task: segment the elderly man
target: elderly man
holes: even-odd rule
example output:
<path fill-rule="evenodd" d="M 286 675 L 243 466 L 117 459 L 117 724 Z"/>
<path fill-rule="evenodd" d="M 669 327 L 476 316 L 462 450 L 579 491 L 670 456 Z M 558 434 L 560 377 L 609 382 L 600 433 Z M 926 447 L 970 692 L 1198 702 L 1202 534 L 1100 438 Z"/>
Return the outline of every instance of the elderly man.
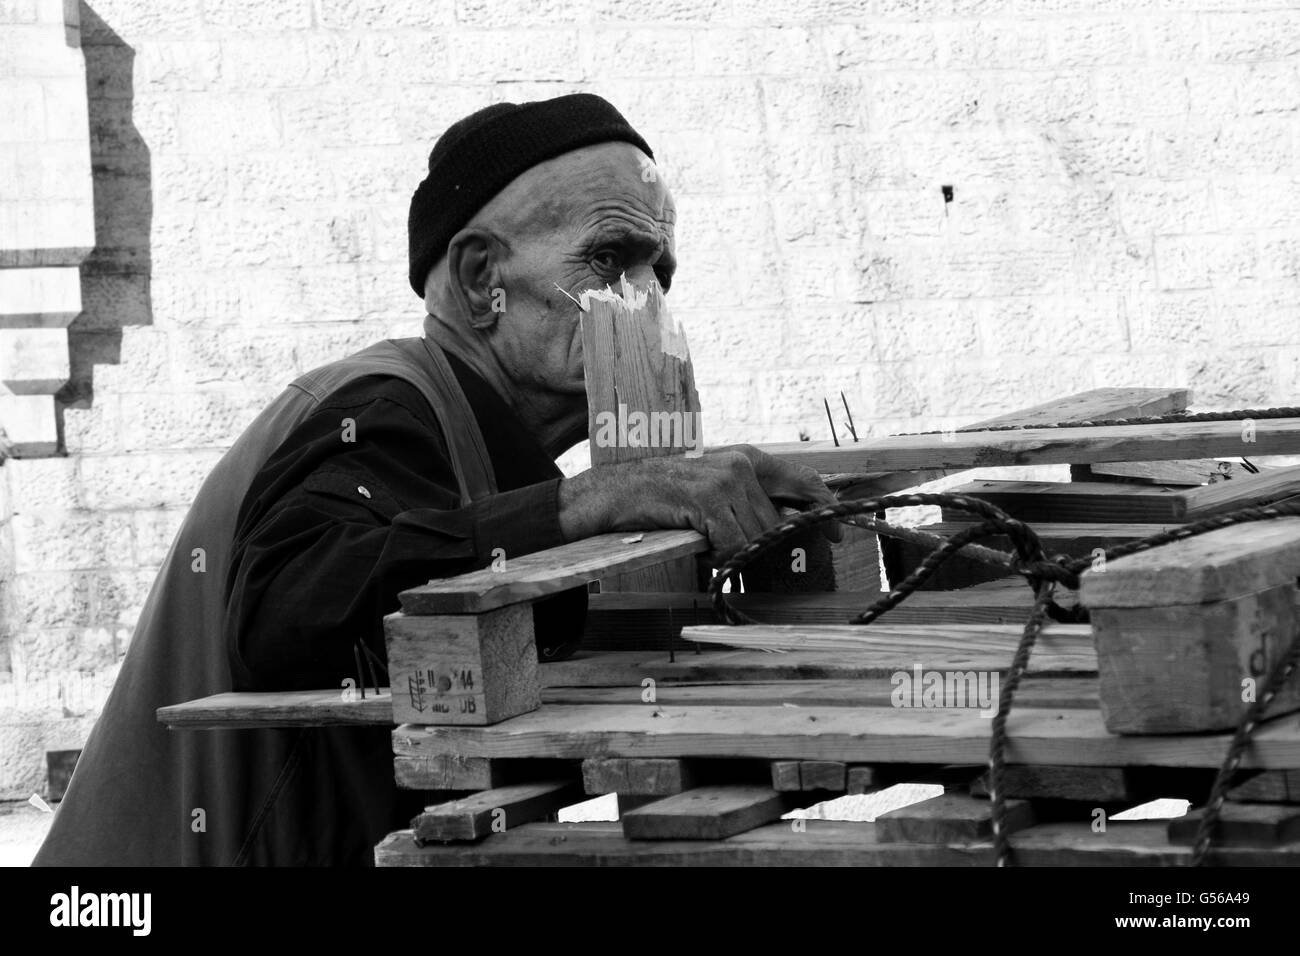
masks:
<path fill-rule="evenodd" d="M 487 565 L 497 548 L 512 557 L 609 530 L 690 527 L 705 534 L 719 557 L 777 521 L 776 503 L 809 504 L 834 500 L 817 476 L 744 447 L 708 453 L 697 459 L 661 458 L 597 468 L 563 479 L 553 458 L 585 437 L 587 419 L 578 310 L 578 293 L 619 279 L 670 286 L 674 270 L 674 204 L 660 177 L 646 175 L 651 149 L 610 104 L 594 95 L 578 94 L 541 102 L 490 106 L 454 124 L 438 141 L 410 209 L 410 282 L 428 310 L 424 338 L 385 342 L 301 378 L 248 428 L 201 489 L 146 604 L 119 678 L 36 862 L 40 864 L 368 864 L 382 835 L 407 824 L 427 799 L 395 788 L 387 728 L 167 732 L 155 722 L 156 707 L 227 690 L 336 688 L 356 673 L 361 650 L 383 657 L 382 619 L 404 588 Z M 546 661 L 571 654 L 581 635 L 587 598 L 580 590 L 540 603 L 534 610 L 539 656 Z"/>

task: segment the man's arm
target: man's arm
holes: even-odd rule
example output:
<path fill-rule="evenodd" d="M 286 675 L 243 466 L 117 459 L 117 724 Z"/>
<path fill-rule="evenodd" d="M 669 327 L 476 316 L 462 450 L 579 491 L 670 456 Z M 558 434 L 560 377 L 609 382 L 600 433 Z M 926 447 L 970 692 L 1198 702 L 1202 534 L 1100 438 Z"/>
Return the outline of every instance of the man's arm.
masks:
<path fill-rule="evenodd" d="M 352 647 L 359 638 L 383 657 L 382 616 L 397 609 L 400 590 L 488 565 L 495 553 L 513 557 L 563 543 L 558 517 L 558 476 L 459 508 L 455 480 L 440 433 L 408 384 L 387 379 L 377 392 L 373 378 L 341 391 L 294 431 L 255 480 L 242 508 L 228 584 L 227 638 L 236 687 L 248 689 L 291 689 L 335 686 L 356 673 Z M 342 440 L 340 422 L 352 418 L 351 442 Z"/>

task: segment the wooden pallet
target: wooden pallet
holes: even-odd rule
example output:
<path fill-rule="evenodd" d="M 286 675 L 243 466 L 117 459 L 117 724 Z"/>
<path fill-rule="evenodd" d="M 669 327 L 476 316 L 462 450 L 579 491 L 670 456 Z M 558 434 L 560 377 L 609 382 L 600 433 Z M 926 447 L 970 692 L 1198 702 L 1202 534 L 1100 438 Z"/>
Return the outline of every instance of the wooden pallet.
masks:
<path fill-rule="evenodd" d="M 535 666 L 528 603 L 565 589 L 700 553 L 706 544 L 690 531 L 603 536 L 510 561 L 507 568 L 438 581 L 402 594 L 402 613 L 388 620 L 391 693 L 345 701 L 337 691 L 225 695 L 162 709 L 159 718 L 176 728 L 391 724 L 398 785 L 442 794 L 404 830 L 390 835 L 375 851 L 379 865 L 988 865 L 993 859 L 986 780 L 991 721 L 980 710 L 1012 657 L 1031 598 L 1022 581 L 994 581 L 917 596 L 867 629 L 838 624 L 879 597 L 875 589 L 796 595 L 739 594 L 737 604 L 769 626 L 712 628 L 704 596 L 684 592 L 593 594 L 591 624 L 611 642 L 623 634 L 634 649 L 585 651 L 571 661 Z M 1229 733 L 1116 735 L 1104 723 L 1099 680 L 1113 651 L 1100 656 L 1087 625 L 1049 625 L 1008 719 L 1007 795 L 1014 860 L 1023 865 L 1180 865 L 1190 862 L 1195 820 L 1112 822 L 1117 811 L 1161 796 L 1202 803 L 1229 744 Z M 919 475 L 986 464 L 1069 462 L 1090 466 L 1079 477 L 1133 481 L 1108 487 L 1128 500 L 1160 469 L 1105 469 L 1106 460 L 1162 461 L 1241 452 L 1239 423 L 978 433 L 881 440 L 838 449 L 792 448 L 787 455 L 839 473 L 882 467 L 915 469 Z M 1229 866 L 1300 862 L 1300 718 L 1290 712 L 1265 721 L 1243 761 L 1211 861 Z M 871 793 L 903 781 L 940 784 L 943 795 L 863 823 L 788 816 L 838 795 Z M 1087 508 L 1044 532 L 1065 551 L 1140 536 L 1189 518 L 1185 510 L 1116 529 L 1090 520 Z M 1029 410 L 1044 417 L 1119 417 L 1185 408 L 1186 394 L 1166 389 L 1094 396 L 1083 413 Z M 554 813 L 586 796 L 617 793 L 621 816 L 615 823 L 558 824 Z M 1300 453 L 1300 420 L 1258 422 L 1252 454 Z M 905 481 L 892 475 L 856 481 L 859 494 Z M 927 698 L 926 674 L 958 675 Z M 781 648 L 782 652 L 716 646 L 715 641 Z M 1202 489 L 1178 484 L 1184 506 Z M 1267 482 L 1272 501 L 1289 479 Z M 1063 484 L 1055 500 L 1082 500 Z M 1206 469 L 1180 463 L 1183 480 Z"/>

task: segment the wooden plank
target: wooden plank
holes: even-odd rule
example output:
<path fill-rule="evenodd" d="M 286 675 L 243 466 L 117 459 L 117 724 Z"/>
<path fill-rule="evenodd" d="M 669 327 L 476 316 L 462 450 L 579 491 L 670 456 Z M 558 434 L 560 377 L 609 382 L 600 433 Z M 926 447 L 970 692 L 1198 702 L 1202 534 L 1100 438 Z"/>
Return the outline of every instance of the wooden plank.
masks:
<path fill-rule="evenodd" d="M 1264 771 L 1251 775 L 1228 791 L 1228 799 L 1235 802 L 1252 803 L 1300 803 L 1300 771 Z"/>
<path fill-rule="evenodd" d="M 586 584 L 612 574 L 641 568 L 707 551 L 706 538 L 693 531 L 675 530 L 600 535 L 520 557 L 507 556 L 504 569 L 495 572 L 490 568 L 439 580 L 402 592 L 400 598 L 403 612 L 408 615 L 472 614 L 533 600 Z"/>
<path fill-rule="evenodd" d="M 810 467 L 822 473 L 842 473 L 1079 463 L 1122 460 L 1147 461 L 1204 457 L 1260 456 L 1300 454 L 1300 418 L 1262 419 L 1254 423 L 1253 433 L 1240 421 L 1052 429 L 1038 428 L 998 432 L 972 432 L 886 437 L 835 447 L 831 441 L 776 443 L 756 446 L 769 454 Z"/>
<path fill-rule="evenodd" d="M 1104 482 L 1018 482 L 979 480 L 956 488 L 951 491 L 989 502 L 1014 517 L 1030 522 L 1190 522 L 1243 507 L 1275 503 L 1300 496 L 1300 467 L 1280 468 L 1193 488 L 1164 485 L 1120 485 Z M 964 520 L 971 516 L 955 509 L 944 509 L 945 520 Z"/>
<path fill-rule="evenodd" d="M 1198 604 L 1234 598 L 1295 582 L 1300 564 L 1300 516 L 1230 526 L 1191 538 L 1108 562 L 1104 571 L 1085 571 L 1081 577 L 1081 599 L 1089 608 L 1133 608 Z"/>
<path fill-rule="evenodd" d="M 1011 516 L 1027 522 L 1132 524 L 1137 523 L 1176 524 L 1186 521 L 1188 488 L 1145 485 L 1118 485 L 1110 483 L 978 480 L 952 489 L 952 493 L 979 499 L 1000 508 Z M 943 512 L 944 521 L 972 520 L 973 515 L 946 507 Z"/>
<path fill-rule="evenodd" d="M 1114 462 L 1071 465 L 1071 481 L 1152 484 L 1191 487 L 1231 479 L 1247 473 L 1240 464 L 1225 460 L 1204 458 L 1159 462 Z"/>
<path fill-rule="evenodd" d="M 391 695 L 388 688 L 381 688 L 378 696 L 371 689 L 364 700 L 355 688 L 350 688 L 352 695 L 347 697 L 347 689 L 330 689 L 314 691 L 254 692 L 228 692 L 157 709 L 157 719 L 171 728 L 217 729 L 221 728 L 244 729 L 271 727 L 393 724 Z"/>
<path fill-rule="evenodd" d="M 968 843 L 992 838 L 992 806 L 990 802 L 959 793 L 945 793 L 924 801 L 881 814 L 875 821 L 880 840 L 891 843 Z M 1011 799 L 1006 801 L 1005 832 L 1012 833 L 1030 826 L 1035 822 L 1032 807 L 1028 801 Z"/>
<path fill-rule="evenodd" d="M 980 426 L 1014 425 L 1029 426 L 1054 424 L 1059 422 L 1109 420 L 1160 416 L 1187 410 L 1191 397 L 1190 389 L 1183 388 L 1132 387 L 1103 387 L 1052 400 L 1029 408 L 1001 415 L 979 422 Z"/>
<path fill-rule="evenodd" d="M 404 724 L 393 731 L 394 753 L 403 756 L 450 753 L 473 756 L 581 759 L 596 754 L 612 757 L 706 757 L 839 760 L 848 763 L 939 763 L 978 764 L 987 760 L 991 721 L 968 710 L 910 708 L 746 707 L 651 708 L 644 705 L 552 705 L 492 727 L 429 727 Z M 1229 742 L 1229 735 L 1115 736 L 1106 730 L 1099 713 L 1089 710 L 1016 707 L 1007 718 L 1009 764 L 1116 766 L 1129 765 L 1219 767 Z M 1245 769 L 1300 769 L 1300 721 L 1286 717 L 1261 724 L 1242 763 Z"/>
<path fill-rule="evenodd" d="M 1271 804 L 1239 803 L 1226 802 L 1222 809 L 1214 842 L 1223 845 L 1268 847 L 1300 841 L 1300 807 Z M 1168 825 L 1168 838 L 1171 844 L 1193 845 L 1204 813 L 1203 808 L 1193 810 L 1184 816 L 1170 821 Z"/>
<path fill-rule="evenodd" d="M 428 807 L 411 822 L 416 841 L 452 842 L 478 840 L 492 832 L 497 832 L 542 818 L 583 799 L 582 788 L 575 780 L 554 780 L 501 787 Z"/>
<path fill-rule="evenodd" d="M 886 648 L 895 663 L 895 670 L 906 669 L 917 661 L 932 670 L 931 660 L 938 658 L 988 661 L 974 655 L 977 651 L 997 648 L 997 653 L 1015 652 L 1024 625 L 895 625 L 880 622 L 869 625 L 831 625 L 809 626 L 779 625 L 710 625 L 683 629 L 685 640 L 757 649 L 786 651 L 815 650 L 862 652 L 875 648 Z M 1049 624 L 1043 628 L 1035 653 L 1051 659 L 1053 668 L 1061 671 L 1073 666 L 1086 673 L 1097 666 L 1089 625 Z"/>
<path fill-rule="evenodd" d="M 618 289 L 593 290 L 581 296 L 584 310 L 580 320 L 587 402 L 590 457 L 592 467 L 666 455 L 699 454 L 703 449 L 701 408 L 684 330 L 673 319 L 657 283 L 637 290 L 624 281 Z M 696 566 L 688 556 L 672 562 L 603 576 L 602 591 L 696 589 Z"/>
<path fill-rule="evenodd" d="M 881 842 L 874 823 L 808 819 L 796 830 L 788 819 L 777 821 L 721 841 L 632 841 L 624 839 L 619 823 L 609 822 L 527 824 L 473 844 L 416 846 L 408 829 L 391 834 L 378 845 L 375 856 L 377 866 L 443 867 L 624 866 L 648 867 L 727 866 L 871 867 L 936 866 L 990 867 L 993 863 L 993 848 L 988 840 L 965 846 Z M 1019 831 L 1009 837 L 1017 866 L 1189 866 L 1193 849 L 1167 843 L 1164 820 L 1111 823 L 1104 833 L 1094 833 L 1087 822 L 1044 823 Z M 1300 863 L 1300 844 L 1272 848 L 1228 847 L 1211 849 L 1208 862 L 1220 866 L 1294 866 Z"/>
<path fill-rule="evenodd" d="M 1161 798 L 1203 799 L 1213 782 L 1211 771 L 1193 768 L 1031 766 L 1012 766 L 1005 769 L 1003 785 L 1006 797 L 1134 804 Z M 972 796 L 988 797 L 988 775 L 986 771 L 971 787 Z"/>
<path fill-rule="evenodd" d="M 839 672 L 855 675 L 851 678 L 764 679 L 774 675 L 771 671 L 756 672 L 748 667 L 735 671 L 744 679 L 728 680 L 726 668 L 719 672 L 722 682 L 685 683 L 665 681 L 656 687 L 656 705 L 716 705 L 765 707 L 776 704 L 853 707 L 890 705 L 895 685 L 881 667 L 848 666 Z M 194 730 L 351 725 L 394 726 L 391 708 L 378 706 L 367 708 L 364 719 L 336 720 L 336 709 L 355 719 L 360 713 L 333 697 L 334 691 L 313 692 L 271 692 L 218 695 L 165 709 L 164 722 L 174 729 Z M 1017 699 L 1028 706 L 1095 709 L 1099 704 L 1096 677 L 1039 676 L 1021 689 Z M 559 686 L 542 690 L 543 704 L 625 704 L 641 700 L 644 669 L 638 669 L 635 655 L 625 655 L 629 660 L 625 686 Z M 444 774 L 462 781 L 479 772 L 463 768 L 413 767 L 409 771 L 427 781 Z M 493 783 L 446 783 L 419 786 L 433 789 L 485 789 Z M 328 698 L 334 702 L 301 707 L 283 700 L 307 695 Z M 595 678 L 601 685 L 616 680 L 604 669 Z M 731 655 L 710 654 L 714 659 Z M 772 655 L 763 655 L 759 659 L 772 660 Z M 1007 667 L 1009 659 L 996 666 Z"/>
<path fill-rule="evenodd" d="M 695 785 L 695 777 L 690 765 L 680 759 L 666 758 L 634 759 L 596 757 L 583 760 L 582 768 L 584 787 L 588 794 L 619 793 L 629 795 L 665 796 L 680 793 Z"/>
<path fill-rule="evenodd" d="M 629 840 L 722 840 L 777 819 L 794 805 L 788 796 L 768 787 L 752 785 L 724 785 L 692 789 L 633 810 L 622 816 L 623 833 Z"/>

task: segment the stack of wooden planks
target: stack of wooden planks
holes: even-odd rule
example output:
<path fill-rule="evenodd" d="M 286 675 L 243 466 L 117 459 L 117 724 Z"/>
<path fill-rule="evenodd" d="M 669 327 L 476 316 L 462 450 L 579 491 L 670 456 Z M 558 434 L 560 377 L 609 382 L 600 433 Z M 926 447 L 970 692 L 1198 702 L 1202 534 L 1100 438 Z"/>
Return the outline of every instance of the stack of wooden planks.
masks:
<path fill-rule="evenodd" d="M 347 700 L 337 691 L 223 695 L 161 709 L 159 719 L 180 730 L 393 722 L 394 774 L 400 786 L 431 792 L 424 813 L 376 847 L 379 865 L 986 865 L 992 863 L 991 807 L 984 775 L 998 690 L 1019 639 L 1031 596 L 1022 580 L 1001 580 L 915 596 L 875 625 L 851 628 L 842 622 L 874 600 L 875 591 L 736 595 L 736 604 L 769 624 L 738 629 L 713 626 L 704 596 L 689 592 L 594 594 L 592 624 L 609 635 L 634 632 L 641 648 L 588 651 L 568 661 L 528 668 L 493 656 L 492 647 L 514 648 L 499 632 L 511 609 L 576 585 L 700 553 L 706 543 L 691 532 L 650 532 L 642 536 L 603 536 L 512 561 L 507 568 L 436 581 L 402 595 L 403 613 L 390 622 L 391 693 Z M 1190 863 L 1198 811 L 1170 822 L 1113 820 L 1120 810 L 1163 796 L 1203 803 L 1230 743 L 1230 732 L 1116 734 L 1106 724 L 1100 676 L 1117 654 L 1086 625 L 1051 625 L 1045 630 L 1008 720 L 1007 795 L 1014 862 L 1024 865 L 1180 865 Z M 889 469 L 947 469 L 1048 459 L 1090 466 L 1086 477 L 1135 478 L 1131 484 L 1109 484 L 1112 494 L 1152 487 L 1153 467 L 1113 474 L 1107 456 L 1155 462 L 1234 452 L 1215 425 L 1139 427 L 1146 435 L 1088 434 L 1093 429 L 1035 429 L 884 440 L 836 449 L 794 449 L 804 461 L 827 455 L 824 471 L 863 474 Z M 1300 863 L 1300 718 L 1285 712 L 1264 722 L 1241 763 L 1210 862 L 1231 865 Z M 1183 496 L 1182 513 L 1127 513 L 1095 522 L 1084 507 L 1067 519 L 1048 509 L 1061 543 L 1078 548 L 1114 539 L 1113 524 L 1133 536 L 1178 523 L 1215 496 Z M 876 792 L 903 781 L 939 784 L 944 794 L 861 823 L 797 816 L 829 798 Z M 480 680 L 457 684 L 446 649 L 426 634 L 477 635 L 483 674 L 504 667 L 513 682 L 507 714 L 495 714 Z M 1284 587 L 1281 577 L 1257 578 L 1252 550 L 1240 548 L 1217 563 L 1174 555 L 1175 568 L 1195 562 L 1200 580 Z M 588 796 L 617 793 L 621 819 L 605 823 L 557 823 L 554 814 Z M 1258 454 L 1300 452 L 1300 421 L 1257 422 Z M 1253 601 L 1244 591 L 1205 586 L 1209 602 Z M 445 712 L 425 706 L 439 695 L 477 703 Z M 1112 603 L 1129 629 L 1123 581 L 1116 575 Z M 1170 488 L 1224 494 L 1231 480 Z M 1135 413 L 1160 414 L 1160 399 L 1146 394 Z M 1285 494 L 1288 479 L 1273 480 L 1268 495 Z M 1054 489 L 1060 503 L 1092 499 Z M 1185 402 L 1185 394 L 1165 389 L 1165 404 Z M 1061 417 L 1124 417 L 1095 410 Z M 1177 680 L 1162 688 L 1166 699 L 1180 697 Z M 1157 572 L 1139 563 L 1132 580 Z"/>

